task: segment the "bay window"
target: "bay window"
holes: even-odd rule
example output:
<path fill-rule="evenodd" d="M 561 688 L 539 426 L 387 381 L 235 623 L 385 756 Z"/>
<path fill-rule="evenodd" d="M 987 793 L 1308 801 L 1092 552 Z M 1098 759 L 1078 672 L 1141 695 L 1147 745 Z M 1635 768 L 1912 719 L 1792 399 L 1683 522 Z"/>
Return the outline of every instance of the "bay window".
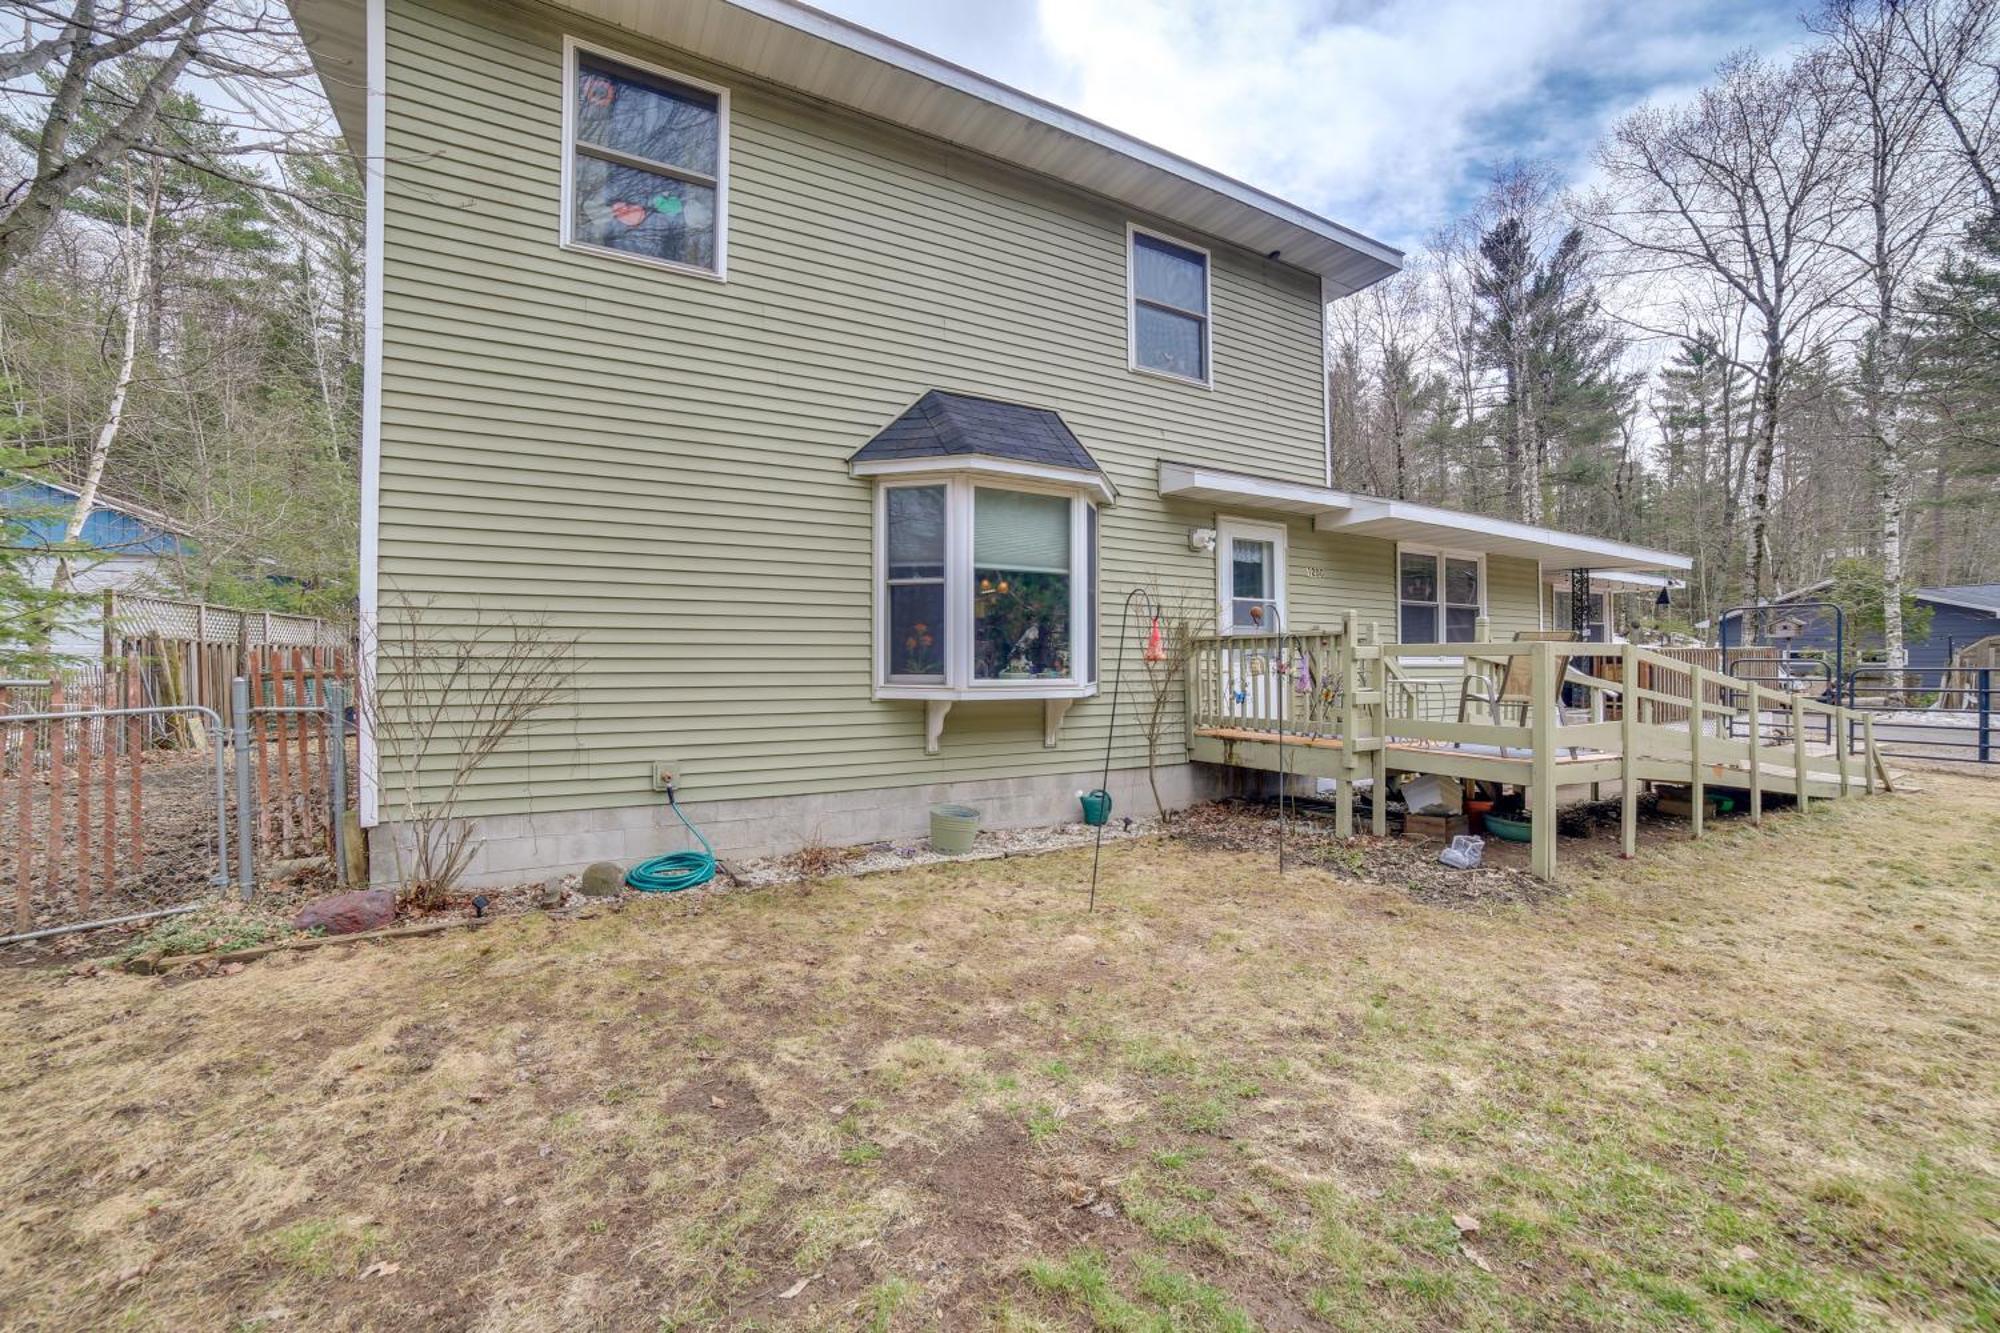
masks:
<path fill-rule="evenodd" d="M 878 487 L 878 592 L 877 695 L 885 697 L 939 698 L 996 697 L 1075 697 L 1088 692 L 1095 681 L 1096 507 L 1085 495 L 1070 490 L 1024 486 L 972 474 L 888 481 Z"/>
<path fill-rule="evenodd" d="M 1474 642 L 1478 620 L 1484 613 L 1484 561 L 1476 555 L 1401 547 L 1398 554 L 1399 605 L 1399 641 L 1405 643 Z"/>

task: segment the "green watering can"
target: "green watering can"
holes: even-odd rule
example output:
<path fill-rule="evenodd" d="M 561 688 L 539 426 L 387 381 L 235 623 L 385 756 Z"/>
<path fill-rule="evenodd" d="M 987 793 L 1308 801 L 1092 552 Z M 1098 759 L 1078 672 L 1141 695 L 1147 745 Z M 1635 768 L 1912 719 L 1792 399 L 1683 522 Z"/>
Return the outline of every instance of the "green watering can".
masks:
<path fill-rule="evenodd" d="M 1079 794 L 1083 821 L 1088 826 L 1097 827 L 1105 825 L 1109 819 L 1113 804 L 1110 793 L 1102 788 Z"/>

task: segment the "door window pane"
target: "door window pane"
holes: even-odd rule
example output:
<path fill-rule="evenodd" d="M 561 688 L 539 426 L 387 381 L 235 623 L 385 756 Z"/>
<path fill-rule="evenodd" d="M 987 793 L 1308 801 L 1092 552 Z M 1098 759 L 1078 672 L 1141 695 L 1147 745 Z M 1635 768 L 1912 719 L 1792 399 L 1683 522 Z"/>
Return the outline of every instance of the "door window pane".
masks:
<path fill-rule="evenodd" d="M 1275 544 L 1271 541 L 1236 538 L 1231 540 L 1231 626 L 1244 629 L 1276 629 L 1270 605 L 1275 599 Z"/>
<path fill-rule="evenodd" d="M 973 678 L 1000 681 L 1071 678 L 1072 670 L 1070 543 L 1071 502 L 1070 498 L 980 488 L 974 494 L 973 533 Z"/>

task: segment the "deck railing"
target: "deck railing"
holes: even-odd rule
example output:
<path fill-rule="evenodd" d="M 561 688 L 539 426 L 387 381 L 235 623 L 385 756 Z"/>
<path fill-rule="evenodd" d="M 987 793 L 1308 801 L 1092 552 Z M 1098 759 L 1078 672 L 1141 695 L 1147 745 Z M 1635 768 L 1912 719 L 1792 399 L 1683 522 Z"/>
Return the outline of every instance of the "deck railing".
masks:
<path fill-rule="evenodd" d="M 1869 715 L 1630 644 L 1552 642 L 1385 644 L 1349 615 L 1342 627 L 1277 634 L 1208 636 L 1194 642 L 1188 693 L 1190 736 L 1225 739 L 1224 761 L 1332 777 L 1336 785 L 1336 830 L 1351 834 L 1354 785 L 1365 777 L 1383 791 L 1392 749 L 1411 768 L 1527 787 L 1531 809 L 1553 810 L 1558 782 L 1621 782 L 1625 851 L 1634 851 L 1635 792 L 1640 781 L 1683 782 L 1691 788 L 1694 834 L 1700 836 L 1706 786 L 1724 777 L 1748 788 L 1751 819 L 1760 820 L 1766 787 L 1807 805 L 1815 795 L 1888 784 Z M 1536 873 L 1553 877 L 1555 848 L 1552 819 L 1534 823 L 1532 861 Z M 1318 751 L 1308 770 L 1294 766 L 1276 740 L 1281 734 Z M 1566 685 L 1584 694 L 1581 721 L 1559 701 Z M 1496 705 L 1497 685 L 1512 674 L 1517 696 Z M 1817 732 L 1832 740 L 1832 754 L 1814 753 L 1808 738 Z M 1373 831 L 1384 832 L 1383 800 L 1371 801 Z"/>

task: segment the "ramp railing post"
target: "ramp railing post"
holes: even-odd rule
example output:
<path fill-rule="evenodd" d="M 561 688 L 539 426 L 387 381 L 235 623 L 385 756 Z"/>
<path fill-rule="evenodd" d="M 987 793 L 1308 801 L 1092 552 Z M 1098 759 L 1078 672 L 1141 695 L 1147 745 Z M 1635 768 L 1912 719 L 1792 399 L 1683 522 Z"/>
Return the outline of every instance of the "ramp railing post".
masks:
<path fill-rule="evenodd" d="M 254 896 L 251 823 L 252 815 L 249 726 L 250 704 L 248 679 L 240 675 L 232 678 L 232 746 L 235 758 L 236 816 L 235 820 L 237 881 L 240 896 L 247 902 Z"/>
<path fill-rule="evenodd" d="M 344 705 L 344 688 L 337 680 L 324 683 L 323 694 L 326 716 L 326 736 L 332 746 L 328 752 L 332 840 L 337 881 L 344 886 L 348 883 L 347 835 L 344 816 L 346 804 L 346 776 Z"/>
<path fill-rule="evenodd" d="M 1992 667 L 1981 667 L 1979 671 L 1978 697 L 1979 701 L 1978 756 L 1981 763 L 1992 762 L 1992 733 L 1993 729 L 1992 688 Z"/>

